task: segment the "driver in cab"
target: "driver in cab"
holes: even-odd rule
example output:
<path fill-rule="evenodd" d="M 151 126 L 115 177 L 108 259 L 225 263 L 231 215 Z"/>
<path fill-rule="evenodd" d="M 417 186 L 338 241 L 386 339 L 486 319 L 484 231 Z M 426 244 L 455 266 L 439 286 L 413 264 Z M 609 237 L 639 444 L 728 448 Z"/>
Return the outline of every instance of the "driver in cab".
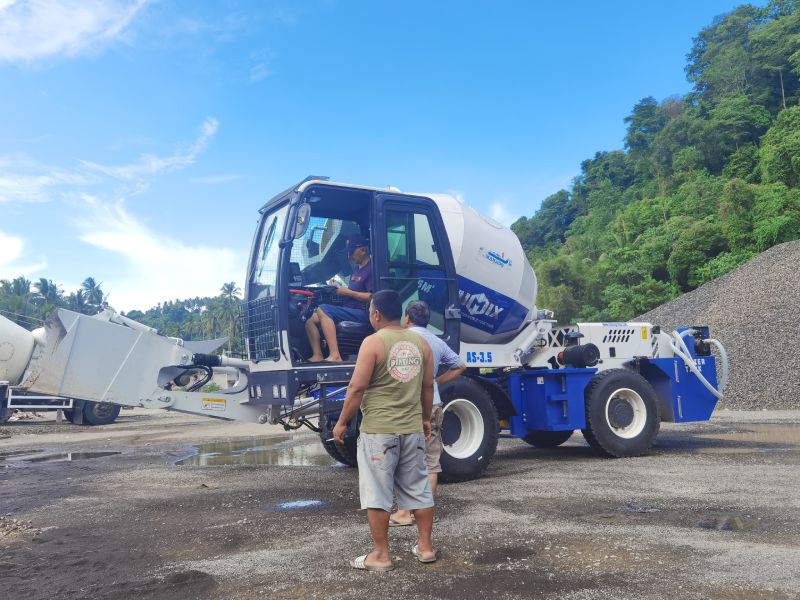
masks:
<path fill-rule="evenodd" d="M 324 360 L 331 362 L 342 362 L 336 337 L 336 322 L 351 321 L 362 323 L 369 323 L 368 308 L 374 290 L 368 241 L 360 235 L 354 235 L 348 239 L 346 248 L 350 261 L 357 266 L 350 278 L 348 287 L 341 286 L 336 289 L 336 294 L 345 298 L 343 305 L 321 304 L 306 322 L 305 327 L 312 353 L 307 362 L 320 362 Z M 329 349 L 329 354 L 326 360 L 322 354 L 320 329 Z"/>

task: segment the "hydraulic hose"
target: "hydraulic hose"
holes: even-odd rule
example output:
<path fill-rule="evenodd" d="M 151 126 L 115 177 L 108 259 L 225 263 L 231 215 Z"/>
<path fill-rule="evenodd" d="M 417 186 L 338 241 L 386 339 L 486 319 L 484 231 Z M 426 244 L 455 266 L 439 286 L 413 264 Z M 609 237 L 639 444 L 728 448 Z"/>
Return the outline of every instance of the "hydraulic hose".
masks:
<path fill-rule="evenodd" d="M 681 358 L 689 369 L 698 379 L 716 398 L 721 399 L 723 396 L 723 391 L 728 379 L 729 367 L 727 353 L 721 343 L 717 340 L 711 339 L 703 340 L 704 342 L 713 343 L 720 351 L 720 355 L 722 363 L 722 380 L 719 385 L 719 389 L 713 387 L 703 375 L 697 367 L 683 339 L 684 336 L 692 334 L 696 331 L 691 329 L 685 331 L 681 334 L 676 331 L 672 333 L 672 338 L 670 345 L 674 353 Z"/>

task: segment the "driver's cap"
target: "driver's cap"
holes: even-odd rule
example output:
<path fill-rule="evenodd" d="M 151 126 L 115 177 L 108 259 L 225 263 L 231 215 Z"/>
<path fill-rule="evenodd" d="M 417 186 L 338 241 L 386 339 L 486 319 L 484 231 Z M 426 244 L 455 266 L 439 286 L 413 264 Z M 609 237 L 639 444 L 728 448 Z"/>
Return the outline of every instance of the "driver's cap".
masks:
<path fill-rule="evenodd" d="M 347 241 L 347 247 L 346 245 L 348 255 L 360 247 L 368 247 L 369 243 L 368 243 L 367 239 L 360 235 L 352 235 Z"/>

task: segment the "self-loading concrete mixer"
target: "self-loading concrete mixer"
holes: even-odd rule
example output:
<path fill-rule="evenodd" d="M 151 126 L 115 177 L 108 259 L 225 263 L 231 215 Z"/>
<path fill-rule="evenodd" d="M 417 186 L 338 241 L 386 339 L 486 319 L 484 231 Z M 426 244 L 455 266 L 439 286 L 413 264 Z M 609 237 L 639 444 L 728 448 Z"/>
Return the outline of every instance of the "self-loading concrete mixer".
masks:
<path fill-rule="evenodd" d="M 280 423 L 290 430 L 305 426 L 319 433 L 326 450 L 343 463 L 354 465 L 358 418 L 349 424 L 347 443 L 340 447 L 327 440 L 339 413 L 361 340 L 372 332 L 369 325 L 344 321 L 336 324 L 336 337 L 344 363 L 312 363 L 304 323 L 318 304 L 340 302 L 331 284 L 347 284 L 353 269 L 345 251 L 347 240 L 358 234 L 367 241 L 376 289 L 394 288 L 405 302 L 424 299 L 432 310 L 429 328 L 460 353 L 469 368 L 464 376 L 440 390 L 445 405 L 443 479 L 460 480 L 476 477 L 488 466 L 501 431 L 537 447 L 559 446 L 579 428 L 591 446 L 608 457 L 641 455 L 650 448 L 662 421 L 683 422 L 709 419 L 728 375 L 724 349 L 702 325 L 667 333 L 648 323 L 585 323 L 557 327 L 550 311 L 536 311 L 536 278 L 514 233 L 449 196 L 402 193 L 392 188 L 374 188 L 329 182 L 313 176 L 272 198 L 261 209 L 246 276 L 245 298 L 241 308 L 246 354 L 243 358 L 212 354 L 222 342 L 193 342 L 170 338 L 110 310 L 91 318 L 58 308 L 41 329 L 31 333 L 0 318 L 0 385 L 100 403 L 163 408 L 227 419 Z M 199 389 L 222 369 L 234 383 L 211 394 Z M 722 356 L 723 378 L 718 386 L 714 348 Z"/>

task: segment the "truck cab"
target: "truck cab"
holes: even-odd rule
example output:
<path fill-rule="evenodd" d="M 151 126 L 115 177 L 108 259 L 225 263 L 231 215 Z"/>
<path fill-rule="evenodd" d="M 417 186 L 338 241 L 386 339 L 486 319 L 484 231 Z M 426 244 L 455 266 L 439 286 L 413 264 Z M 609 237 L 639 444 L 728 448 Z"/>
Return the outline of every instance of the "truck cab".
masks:
<path fill-rule="evenodd" d="M 361 340 L 372 332 L 370 325 L 344 321 L 337 323 L 337 336 L 345 363 L 307 363 L 310 351 L 304 323 L 320 303 L 340 304 L 344 299 L 336 294 L 336 285 L 347 286 L 355 266 L 349 260 L 346 248 L 350 236 L 360 235 L 368 241 L 374 289 L 396 289 L 405 305 L 414 300 L 426 300 L 432 312 L 430 328 L 458 352 L 460 318 L 458 289 L 453 258 L 440 212 L 433 199 L 385 190 L 335 184 L 321 178 L 312 177 L 274 197 L 262 208 L 248 266 L 243 321 L 249 359 L 257 364 L 255 371 L 280 371 L 288 368 L 305 373 L 297 379 L 309 380 L 310 374 L 335 377 L 339 371 L 351 371 Z"/>

